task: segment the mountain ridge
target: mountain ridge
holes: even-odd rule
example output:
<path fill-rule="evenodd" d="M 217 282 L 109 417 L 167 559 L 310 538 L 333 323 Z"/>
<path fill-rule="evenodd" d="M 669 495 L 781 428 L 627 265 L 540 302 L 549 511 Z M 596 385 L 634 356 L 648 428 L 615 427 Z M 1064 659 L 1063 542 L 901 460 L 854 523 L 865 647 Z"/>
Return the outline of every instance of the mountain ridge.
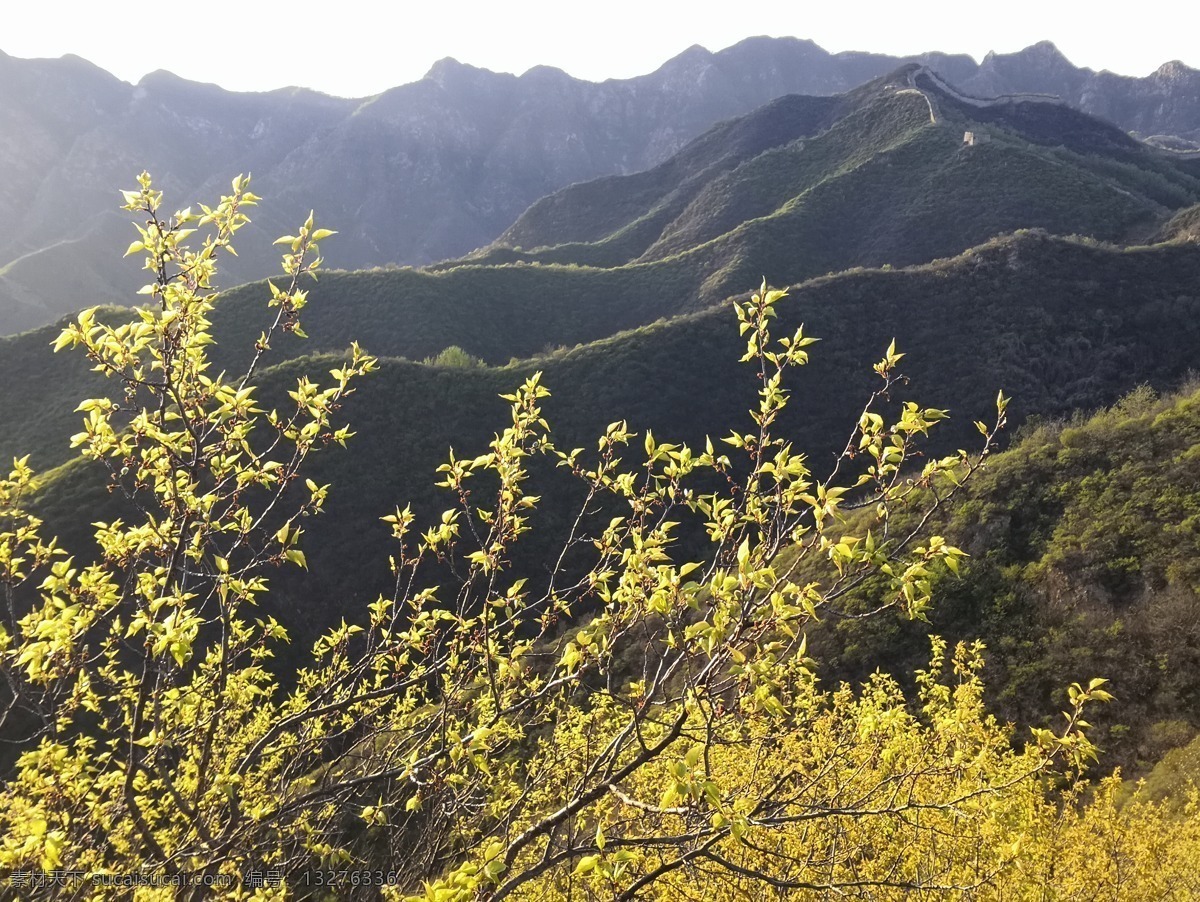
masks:
<path fill-rule="evenodd" d="M 986 100 L 965 96 L 925 66 L 911 64 L 817 107 L 815 98 L 786 97 L 715 128 L 651 171 L 576 184 L 537 201 L 489 247 L 463 261 L 548 263 L 605 266 L 656 262 L 741 229 L 761 228 L 750 221 L 796 214 L 800 208 L 838 195 L 834 180 L 875 178 L 875 190 L 858 190 L 859 203 L 824 217 L 827 232 L 857 222 L 858 234 L 846 233 L 842 246 L 874 231 L 875 253 L 852 261 L 842 256 L 828 261 L 832 270 L 846 265 L 913 264 L 962 250 L 940 222 L 952 212 L 972 244 L 1016 228 L 1041 227 L 1117 241 L 1149 235 L 1136 219 L 1149 223 L 1189 204 L 1200 184 L 1175 154 L 1147 147 L 1108 123 L 1082 113 L 1049 96 L 1021 94 Z M 793 243 L 792 263 L 828 244 L 827 235 L 815 233 Z M 938 208 L 918 231 L 898 211 Z M 772 141 L 741 147 L 736 135 L 769 135 Z M 980 146 L 963 146 L 968 133 Z M 820 274 L 810 270 L 786 278 Z M 987 220 L 995 230 L 981 234 Z"/>
<path fill-rule="evenodd" d="M 0 163 L 9 175 L 0 197 L 0 334 L 21 331 L 93 302 L 126 302 L 137 283 L 111 262 L 129 240 L 115 211 L 116 189 L 147 167 L 174 197 L 211 196 L 236 172 L 254 172 L 256 189 L 272 203 L 245 235 L 243 257 L 228 272 L 238 282 L 270 274 L 270 241 L 313 208 L 344 234 L 329 263 L 349 269 L 388 264 L 423 264 L 454 257 L 491 242 L 537 199 L 570 184 L 600 176 L 640 171 L 662 162 L 716 122 L 735 117 L 785 94 L 827 95 L 844 92 L 909 60 L 929 65 L 967 93 L 991 86 L 1000 94 L 1027 64 L 1047 80 L 1059 69 L 1035 63 L 1040 52 L 993 55 L 981 64 L 963 55 L 930 53 L 908 58 L 856 52 L 829 53 L 809 40 L 758 37 L 715 52 L 691 48 L 644 76 L 590 83 L 539 65 L 518 76 L 494 73 L 447 59 L 434 64 L 426 78 L 365 99 L 343 99 L 300 88 L 242 95 L 156 72 L 131 85 L 80 59 L 31 60 L 0 56 L 0 126 L 23 139 L 0 148 Z M 1151 135 L 1200 136 L 1200 86 L 1195 69 L 1167 64 L 1148 80 L 1072 69 L 1085 75 L 1036 87 L 1073 93 L 1067 100 Z"/>
<path fill-rule="evenodd" d="M 558 347 L 585 344 L 725 302 L 757 285 L 763 274 L 789 285 L 854 267 L 908 266 L 951 257 L 1009 231 L 1032 228 L 1115 241 L 1144 223 L 1151 227 L 1179 209 L 1163 237 L 1185 239 L 1200 196 L 1200 180 L 1171 170 L 1163 155 L 1127 138 L 1115 128 L 1055 104 L 1042 119 L 1008 103 L 997 107 L 991 124 L 974 123 L 977 108 L 950 109 L 948 96 L 937 95 L 943 120 L 931 122 L 929 98 L 909 86 L 914 69 L 831 98 L 786 96 L 744 117 L 717 126 L 652 171 L 577 185 L 534 205 L 526 215 L 530 242 L 568 237 L 593 239 L 523 251 L 496 245 L 482 256 L 422 270 L 394 268 L 352 273 L 329 271 L 311 288 L 305 326 L 314 339 L 303 345 L 279 339 L 284 356 L 340 351 L 360 337 L 372 353 L 421 361 L 454 346 L 494 366 Z M 0 384 L 33 385 L 0 398 L 0 421 L 8 425 L 16 454 L 27 426 L 38 430 L 53 421 L 65 432 L 74 417 L 53 380 L 70 383 L 79 364 L 50 355 L 53 336 L 44 331 L 0 341 Z M 246 351 L 261 327 L 256 313 L 267 288 L 260 283 L 226 291 L 218 303 L 217 338 L 229 352 Z M 963 127 L 976 128 L 994 139 L 973 147 L 962 143 Z M 566 199 L 550 219 L 533 220 L 557 198 Z M 591 235 L 571 234 L 576 225 L 595 230 Z"/>
<path fill-rule="evenodd" d="M 871 364 L 893 338 L 905 353 L 912 394 L 926 404 L 951 410 L 928 453 L 949 453 L 972 442 L 972 419 L 992 406 L 997 388 L 1014 398 L 1009 412 L 1014 427 L 1032 414 L 1053 418 L 1111 403 L 1142 381 L 1172 389 L 1188 374 L 1200 319 L 1200 253 L 1186 244 L 1124 249 L 1030 232 L 994 240 L 951 259 L 901 270 L 858 270 L 813 279 L 793 288 L 775 329 L 785 335 L 800 325 L 823 342 L 794 385 L 794 403 L 781 426 L 817 462 L 830 460 L 847 423 L 844 406 L 871 392 Z M 498 367 L 438 365 L 384 357 L 379 374 L 364 382 L 345 410 L 357 433 L 351 452 L 318 456 L 312 476 L 335 486 L 327 516 L 312 523 L 309 550 L 312 573 L 277 586 L 281 605 L 302 604 L 288 616 L 318 625 L 340 615 L 346 604 L 372 599 L 386 577 L 387 532 L 368 525 L 410 500 L 421 517 L 435 515 L 447 501 L 432 488 L 433 473 L 451 444 L 460 455 L 484 447 L 506 412 L 497 397 L 538 370 L 552 393 L 544 408 L 562 447 L 588 446 L 608 422 L 625 417 L 634 429 L 652 428 L 657 437 L 694 443 L 737 422 L 754 399 L 754 376 L 736 362 L 742 348 L 732 311 L 724 305 L 653 323 L 571 349 L 563 348 Z M 6 407 L 3 419 L 23 425 L 2 437 L 3 454 L 33 453 L 29 463 L 45 474 L 35 509 L 78 555 L 90 547 L 81 506 L 99 518 L 113 514 L 100 469 L 79 458 L 48 473 L 67 458 L 66 436 L 77 429 L 76 400 L 114 388 L 92 373 L 81 356 L 68 354 L 23 370 L 26 383 L 50 390 L 45 371 L 77 374 L 70 388 L 61 382 L 24 415 Z M 282 358 L 259 374 L 261 403 L 287 403 L 286 392 L 302 374 L 319 377 L 343 359 L 310 315 L 308 347 L 281 346 Z M 221 368 L 245 357 L 236 346 L 219 345 Z M 20 348 L 45 347 L 50 329 L 21 338 Z M 238 310 L 218 304 L 213 322 L 221 323 Z M 305 312 L 314 314 L 325 301 L 315 297 Z M 265 315 L 265 297 L 257 298 L 259 318 Z"/>

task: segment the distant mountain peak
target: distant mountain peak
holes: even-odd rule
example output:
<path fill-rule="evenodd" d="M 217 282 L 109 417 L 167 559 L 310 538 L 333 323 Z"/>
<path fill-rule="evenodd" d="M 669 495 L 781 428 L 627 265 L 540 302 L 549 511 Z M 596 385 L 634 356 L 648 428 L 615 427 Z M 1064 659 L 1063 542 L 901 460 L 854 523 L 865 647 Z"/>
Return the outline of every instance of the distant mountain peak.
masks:
<path fill-rule="evenodd" d="M 988 52 L 983 61 L 982 67 L 986 68 L 1002 61 L 1018 61 L 1023 64 L 1031 64 L 1037 66 L 1065 66 L 1072 67 L 1071 62 L 1053 42 L 1048 40 L 1043 40 L 1012 53 L 999 53 L 993 50 Z"/>
<path fill-rule="evenodd" d="M 793 36 L 786 36 L 774 37 L 766 35 L 758 35 L 745 38 L 732 46 L 737 48 L 754 49 L 772 49 L 780 47 L 803 48 L 810 51 L 815 50 L 824 55 L 828 55 L 828 51 L 821 47 L 812 39 Z"/>
<path fill-rule="evenodd" d="M 442 74 L 446 72 L 462 66 L 463 64 L 453 57 L 448 56 L 435 61 L 427 72 L 424 78 L 436 79 Z"/>
<path fill-rule="evenodd" d="M 694 44 L 666 62 L 658 71 L 688 69 L 710 64 L 714 57 L 713 53 L 699 44 Z"/>
<path fill-rule="evenodd" d="M 560 81 L 571 80 L 571 76 L 567 72 L 560 68 L 547 65 L 537 65 L 530 68 L 522 74 L 521 78 L 531 78 L 553 80 Z"/>
<path fill-rule="evenodd" d="M 158 69 L 144 75 L 135 86 L 134 97 L 140 99 L 148 94 L 161 95 L 167 94 L 184 97 L 234 98 L 254 96 L 255 92 L 231 92 L 214 83 L 195 81 L 180 76 L 168 70 Z"/>
<path fill-rule="evenodd" d="M 448 56 L 434 62 L 424 77 L 425 80 L 430 80 L 444 85 L 449 79 L 460 79 L 466 76 L 491 71 L 462 62 L 452 57 Z"/>
<path fill-rule="evenodd" d="M 1059 49 L 1055 43 L 1049 40 L 1042 40 L 1025 49 L 1025 53 L 1035 52 L 1040 54 L 1065 58 L 1065 56 Z"/>
<path fill-rule="evenodd" d="M 1173 60 L 1163 64 L 1154 72 L 1152 77 L 1159 81 L 1174 82 L 1191 78 L 1197 75 L 1200 71 L 1190 67 L 1179 60 Z"/>
<path fill-rule="evenodd" d="M 137 84 L 140 86 L 144 86 L 152 84 L 176 84 L 184 82 L 186 80 L 167 69 L 157 69 L 143 75 Z"/>
<path fill-rule="evenodd" d="M 712 56 L 712 53 L 706 48 L 699 44 L 692 44 L 673 59 L 703 58 L 706 59 Z"/>

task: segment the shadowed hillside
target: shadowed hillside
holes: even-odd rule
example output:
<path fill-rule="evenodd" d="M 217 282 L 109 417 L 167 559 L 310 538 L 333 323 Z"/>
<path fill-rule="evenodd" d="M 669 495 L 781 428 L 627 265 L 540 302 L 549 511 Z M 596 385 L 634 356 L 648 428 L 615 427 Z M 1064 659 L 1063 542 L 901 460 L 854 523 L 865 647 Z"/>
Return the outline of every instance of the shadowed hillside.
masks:
<path fill-rule="evenodd" d="M 478 261 L 516 261 L 607 266 L 664 260 L 709 245 L 704 254 L 742 262 L 784 242 L 792 243 L 791 266 L 809 266 L 808 277 L 823 259 L 835 270 L 851 256 L 868 265 L 921 262 L 1019 227 L 1043 227 L 1056 232 L 1078 232 L 1113 241 L 1149 229 L 1171 211 L 1194 202 L 1200 183 L 1178 156 L 1142 145 L 1111 125 L 1058 103 L 1031 100 L 979 101 L 966 97 L 924 68 L 908 67 L 844 96 L 835 122 L 819 133 L 793 136 L 792 120 L 767 107 L 741 120 L 742 127 L 763 129 L 778 117 L 774 143 L 760 154 L 728 153 L 724 167 L 691 164 L 698 147 L 645 174 L 573 186 L 534 204 Z M 978 134 L 976 147 L 963 146 L 965 132 Z"/>
<path fill-rule="evenodd" d="M 1171 387 L 1192 367 L 1200 330 L 1200 252 L 1188 244 L 1121 250 L 1029 233 L 988 243 L 953 260 L 909 270 L 852 272 L 804 284 L 782 308 L 781 332 L 805 322 L 806 332 L 822 338 L 796 387 L 791 418 L 785 425 L 819 468 L 849 427 L 848 413 L 871 387 L 870 366 L 893 336 L 908 354 L 905 370 L 913 377 L 908 393 L 925 404 L 952 409 L 952 420 L 939 429 L 937 447 L 951 450 L 973 441 L 971 420 L 989 410 L 999 387 L 1011 394 L 1014 425 L 1031 414 L 1055 416 L 1107 404 L 1141 381 Z M 723 434 L 743 417 L 756 389 L 751 375 L 735 362 L 741 351 L 731 310 L 718 307 L 551 355 L 496 368 L 452 368 L 389 360 L 348 405 L 347 414 L 358 432 L 351 450 L 318 456 L 315 478 L 334 484 L 328 514 L 311 524 L 310 576 L 281 584 L 276 602 L 315 628 L 372 597 L 386 582 L 387 532 L 376 519 L 407 500 L 425 517 L 447 503 L 432 487 L 434 469 L 452 445 L 460 455 L 481 451 L 506 414 L 497 394 L 510 390 L 532 371 L 540 369 L 554 394 L 544 407 L 563 447 L 590 446 L 607 423 L 625 417 L 633 428 L 653 428 L 658 437 L 700 442 L 706 432 Z M 77 463 L 49 476 L 39 506 L 55 530 L 76 523 L 79 508 L 98 512 L 110 504 L 95 468 Z M 40 470 L 59 461 L 77 415 L 64 414 L 65 422 L 42 421 L 40 428 L 60 427 L 53 433 L 6 436 L 5 454 L 24 448 Z M 302 357 L 264 373 L 264 397 L 279 397 L 301 372 L 321 373 L 336 364 L 334 358 Z M 550 490 L 538 517 L 554 535 L 574 498 Z M 87 547 L 85 535 L 66 533 L 71 547 Z"/>

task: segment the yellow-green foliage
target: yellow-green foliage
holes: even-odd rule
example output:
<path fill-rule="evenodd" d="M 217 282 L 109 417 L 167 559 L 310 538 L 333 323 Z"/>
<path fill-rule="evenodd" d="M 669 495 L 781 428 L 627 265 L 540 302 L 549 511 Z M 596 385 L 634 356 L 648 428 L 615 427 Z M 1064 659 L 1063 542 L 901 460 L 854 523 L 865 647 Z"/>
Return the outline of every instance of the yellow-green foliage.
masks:
<path fill-rule="evenodd" d="M 960 646 L 943 674 L 942 644 L 935 640 L 932 667 L 918 675 L 919 703 L 911 707 L 892 678 L 879 675 L 859 692 L 818 690 L 812 680 L 798 680 L 787 720 L 728 714 L 689 726 L 690 734 L 608 798 L 579 829 L 587 829 L 574 870 L 556 869 L 513 896 L 524 899 L 609 899 L 635 889 L 637 898 L 688 899 L 836 898 L 1136 899 L 1191 899 L 1200 886 L 1195 870 L 1200 839 L 1194 799 L 1182 814 L 1137 798 L 1120 809 L 1114 801 L 1120 781 L 1109 778 L 1085 796 L 1083 783 L 1063 791 L 1061 804 L 1046 793 L 1046 755 L 1033 746 L 1014 753 L 1008 733 L 982 708 L 979 649 Z M 565 791 L 606 740 L 594 715 L 565 724 L 556 738 L 554 760 L 534 764 L 558 768 Z M 533 869 L 541 859 L 538 849 L 524 864 Z M 639 884 L 638 878 L 657 873 L 656 880 Z"/>
<path fill-rule="evenodd" d="M 285 287 L 271 286 L 272 318 L 240 376 L 212 372 L 208 355 L 215 265 L 256 200 L 241 178 L 216 208 L 165 217 L 147 175 L 126 207 L 144 218 L 133 246 L 151 272 L 150 305 L 124 326 L 102 323 L 86 310 L 58 341 L 81 349 L 119 391 L 81 403 L 85 427 L 72 441 L 127 495 L 135 515 L 94 525 L 100 556 L 89 565 L 66 556 L 22 507 L 34 475 L 23 460 L 0 485 L 0 576 L 6 588 L 0 662 L 8 690 L 3 727 L 21 753 L 0 791 L 0 869 L 75 869 L 84 875 L 229 876 L 228 897 L 344 897 L 365 879 L 400 897 L 439 899 L 819 896 L 833 889 L 872 899 L 917 892 L 1021 898 L 1050 889 L 1055 898 L 1186 896 L 1196 860 L 1195 823 L 1136 802 L 1118 814 L 1108 784 L 1083 807 L 1068 787 L 1094 753 L 1082 712 L 1108 696 L 1102 679 L 1072 687 L 1059 730 L 1037 729 L 1022 752 L 982 707 L 981 648 L 958 646 L 948 666 L 939 640 L 913 699 L 882 674 L 860 689 L 820 686 L 804 630 L 842 612 L 839 600 L 869 576 L 888 586 L 869 616 L 926 617 L 934 576 L 958 569 L 963 553 L 920 527 L 982 467 L 1006 415 L 1003 395 L 993 424 L 979 423 L 983 448 L 915 465 L 918 443 L 947 413 L 894 398 L 903 384 L 894 342 L 874 369 L 881 383 L 863 408 L 840 458 L 822 475 L 774 428 L 789 399 L 787 378 L 815 341 L 800 328 L 780 338 L 770 328 L 786 293 L 763 289 L 734 308 L 759 396 L 747 428 L 695 449 L 611 423 L 594 449 L 557 449 L 540 405 L 549 392 L 536 373 L 507 396 L 511 420 L 480 455 L 450 458 L 438 471 L 452 505 L 423 530 L 409 507 L 392 513 L 394 590 L 315 642 L 310 665 L 283 674 L 272 657 L 287 630 L 255 612 L 272 566 L 307 564 L 300 540 L 331 489 L 301 475 L 308 456 L 353 434 L 335 421 L 339 404 L 376 362 L 355 346 L 324 388 L 301 376 L 285 410 L 260 408 L 251 380 L 278 331 L 297 333 L 324 230 L 309 222 L 284 242 Z M 519 574 L 513 556 L 541 500 L 531 487 L 532 458 L 556 462 L 581 486 L 578 513 L 541 579 Z M 678 561 L 675 536 L 690 527 L 708 535 L 707 554 Z M 282 885 L 255 888 L 241 878 L 253 868 L 280 873 Z M 914 530 L 892 529 L 897 514 L 921 504 Z M 192 224 L 209 233 L 198 252 L 186 248 Z M 821 579 L 798 578 L 803 561 L 821 562 Z M 128 888 L 96 886 L 95 897 L 124 898 Z M 845 510 L 869 511 L 847 535 Z M 144 898 L 175 898 L 175 890 L 145 888 Z"/>

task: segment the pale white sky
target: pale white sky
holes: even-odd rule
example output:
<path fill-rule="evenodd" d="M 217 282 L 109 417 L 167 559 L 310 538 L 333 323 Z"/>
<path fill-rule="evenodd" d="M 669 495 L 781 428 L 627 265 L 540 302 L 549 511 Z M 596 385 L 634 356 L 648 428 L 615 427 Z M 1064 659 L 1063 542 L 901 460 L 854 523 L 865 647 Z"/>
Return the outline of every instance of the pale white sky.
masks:
<path fill-rule="evenodd" d="M 1193 0 L 1144 0 L 1114 4 L 1052 0 L 994 0 L 985 4 L 954 0 L 783 0 L 694 0 L 557 0 L 475 2 L 471 0 L 322 0 L 202 0 L 111 3 L 103 0 L 3 0 L 0 50 L 17 57 L 54 57 L 73 52 L 132 82 L 156 68 L 237 90 L 264 90 L 296 84 L 344 96 L 362 96 L 420 78 L 435 60 L 448 56 L 491 70 L 520 73 L 537 64 L 555 65 L 578 77 L 595 80 L 643 74 L 694 43 L 718 50 L 750 35 L 809 37 L 829 51 L 855 49 L 901 54 L 933 50 L 968 53 L 979 60 L 989 49 L 1007 53 L 1043 39 L 1053 40 L 1075 64 L 1143 76 L 1172 58 L 1200 68 L 1200 4 Z"/>

